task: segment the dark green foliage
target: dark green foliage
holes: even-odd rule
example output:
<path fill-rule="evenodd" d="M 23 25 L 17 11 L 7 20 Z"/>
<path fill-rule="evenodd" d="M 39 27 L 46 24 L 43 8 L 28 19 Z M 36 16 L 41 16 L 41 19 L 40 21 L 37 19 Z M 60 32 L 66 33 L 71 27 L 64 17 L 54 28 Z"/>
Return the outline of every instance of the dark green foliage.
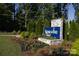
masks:
<path fill-rule="evenodd" d="M 21 30 L 19 31 L 24 31 L 35 32 L 39 35 L 42 35 L 43 30 L 46 26 L 50 26 L 50 23 L 51 19 L 56 18 L 61 18 L 63 16 L 61 8 L 64 10 L 65 8 L 65 6 L 63 6 L 67 4 L 43 4 L 44 3 L 36 4 L 28 3 L 26 4 L 0 4 L 0 22 L 1 26 L 0 24 L 0 30 L 7 31 L 13 31 L 13 30 L 17 31 Z M 15 10 L 16 8 L 15 7 L 17 6 L 17 10 Z M 4 25 L 5 24 L 7 25 Z M 40 29 L 42 30 L 39 30 Z"/>
<path fill-rule="evenodd" d="M 12 4 L 0 4 L 0 30 L 3 31 L 13 31 L 14 29 L 14 22 L 13 24 L 14 20 L 13 22 L 12 17 L 13 10 L 12 12 L 14 5 Z M 6 24 L 6 25 L 5 26 L 5 24 Z"/>
<path fill-rule="evenodd" d="M 16 26 L 15 30 L 17 30 L 24 31 L 25 29 L 25 18 L 24 5 L 22 4 L 17 4 L 19 5 L 18 10 L 15 11 L 16 14 L 14 15 L 15 17 L 14 21 L 15 19 L 15 28 Z M 16 7 L 16 4 L 15 5 Z"/>
<path fill-rule="evenodd" d="M 31 32 L 35 32 L 35 21 L 33 20 L 29 20 L 31 21 L 28 21 L 27 27 L 27 31 Z"/>
<path fill-rule="evenodd" d="M 74 21 L 71 21 L 70 26 L 70 30 L 69 28 L 70 35 L 69 36 L 70 40 L 75 40 L 73 39 L 79 38 L 79 26 L 78 28 L 79 24 Z"/>
<path fill-rule="evenodd" d="M 37 35 L 42 35 L 43 31 L 43 23 L 41 21 L 43 20 L 38 19 L 37 23 L 36 21 L 36 26 L 35 31 Z"/>

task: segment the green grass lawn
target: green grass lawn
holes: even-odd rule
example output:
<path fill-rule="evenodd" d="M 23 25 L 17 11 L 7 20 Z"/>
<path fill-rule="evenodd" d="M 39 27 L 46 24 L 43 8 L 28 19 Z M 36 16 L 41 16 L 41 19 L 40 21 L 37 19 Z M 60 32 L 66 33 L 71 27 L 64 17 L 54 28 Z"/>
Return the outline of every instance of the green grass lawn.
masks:
<path fill-rule="evenodd" d="M 16 56 L 21 55 L 21 52 L 19 44 L 12 41 L 11 38 L 12 37 L 1 37 L 0 35 L 0 56 Z"/>

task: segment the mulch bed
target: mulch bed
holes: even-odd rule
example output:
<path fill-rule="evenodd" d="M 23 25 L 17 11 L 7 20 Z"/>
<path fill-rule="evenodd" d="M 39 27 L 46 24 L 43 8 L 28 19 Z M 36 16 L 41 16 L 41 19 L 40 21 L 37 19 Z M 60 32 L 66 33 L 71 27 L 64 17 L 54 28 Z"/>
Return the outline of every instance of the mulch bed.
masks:
<path fill-rule="evenodd" d="M 57 47 L 53 46 L 52 47 L 44 43 L 40 42 L 36 39 L 31 39 L 23 41 L 20 40 L 20 38 L 13 37 L 12 40 L 19 44 L 20 44 L 21 49 L 23 57 L 24 56 L 66 56 L 70 55 L 69 51 L 68 50 L 70 47 L 71 46 L 67 44 L 63 47 L 64 46 L 57 46 L 59 47 L 55 46 Z"/>

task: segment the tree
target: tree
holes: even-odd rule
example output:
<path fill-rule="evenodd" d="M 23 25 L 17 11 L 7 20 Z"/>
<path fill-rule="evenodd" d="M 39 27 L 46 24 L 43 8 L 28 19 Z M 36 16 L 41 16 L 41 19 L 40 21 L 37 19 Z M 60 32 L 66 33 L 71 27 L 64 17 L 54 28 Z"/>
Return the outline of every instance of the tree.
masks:
<path fill-rule="evenodd" d="M 3 31 L 13 31 L 13 22 L 12 18 L 13 8 L 14 5 L 12 4 L 0 4 L 0 30 Z"/>
<path fill-rule="evenodd" d="M 16 27 L 15 31 L 16 30 L 24 31 L 25 29 L 25 15 L 24 4 L 18 4 L 17 8 L 15 12 L 16 12 L 15 17 L 15 22 L 16 26 L 14 27 Z M 15 5 L 16 7 L 16 4 Z"/>

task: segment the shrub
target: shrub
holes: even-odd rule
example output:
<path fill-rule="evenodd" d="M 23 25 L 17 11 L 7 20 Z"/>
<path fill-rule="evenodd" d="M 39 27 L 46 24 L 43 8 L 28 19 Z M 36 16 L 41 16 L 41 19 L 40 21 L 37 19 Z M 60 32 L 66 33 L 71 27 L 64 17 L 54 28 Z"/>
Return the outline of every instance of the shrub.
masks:
<path fill-rule="evenodd" d="M 16 33 L 15 29 L 12 33 L 15 35 Z"/>
<path fill-rule="evenodd" d="M 29 37 L 29 32 L 21 32 L 20 35 L 22 39 L 24 39 L 28 37 Z"/>
<path fill-rule="evenodd" d="M 20 34 L 21 32 L 22 31 L 18 31 L 17 34 Z"/>
<path fill-rule="evenodd" d="M 72 44 L 71 50 L 70 51 L 71 55 L 79 55 L 79 39 L 76 39 Z"/>
<path fill-rule="evenodd" d="M 32 32 L 31 31 L 29 38 L 32 39 L 36 38 L 37 37 L 36 33 Z"/>

